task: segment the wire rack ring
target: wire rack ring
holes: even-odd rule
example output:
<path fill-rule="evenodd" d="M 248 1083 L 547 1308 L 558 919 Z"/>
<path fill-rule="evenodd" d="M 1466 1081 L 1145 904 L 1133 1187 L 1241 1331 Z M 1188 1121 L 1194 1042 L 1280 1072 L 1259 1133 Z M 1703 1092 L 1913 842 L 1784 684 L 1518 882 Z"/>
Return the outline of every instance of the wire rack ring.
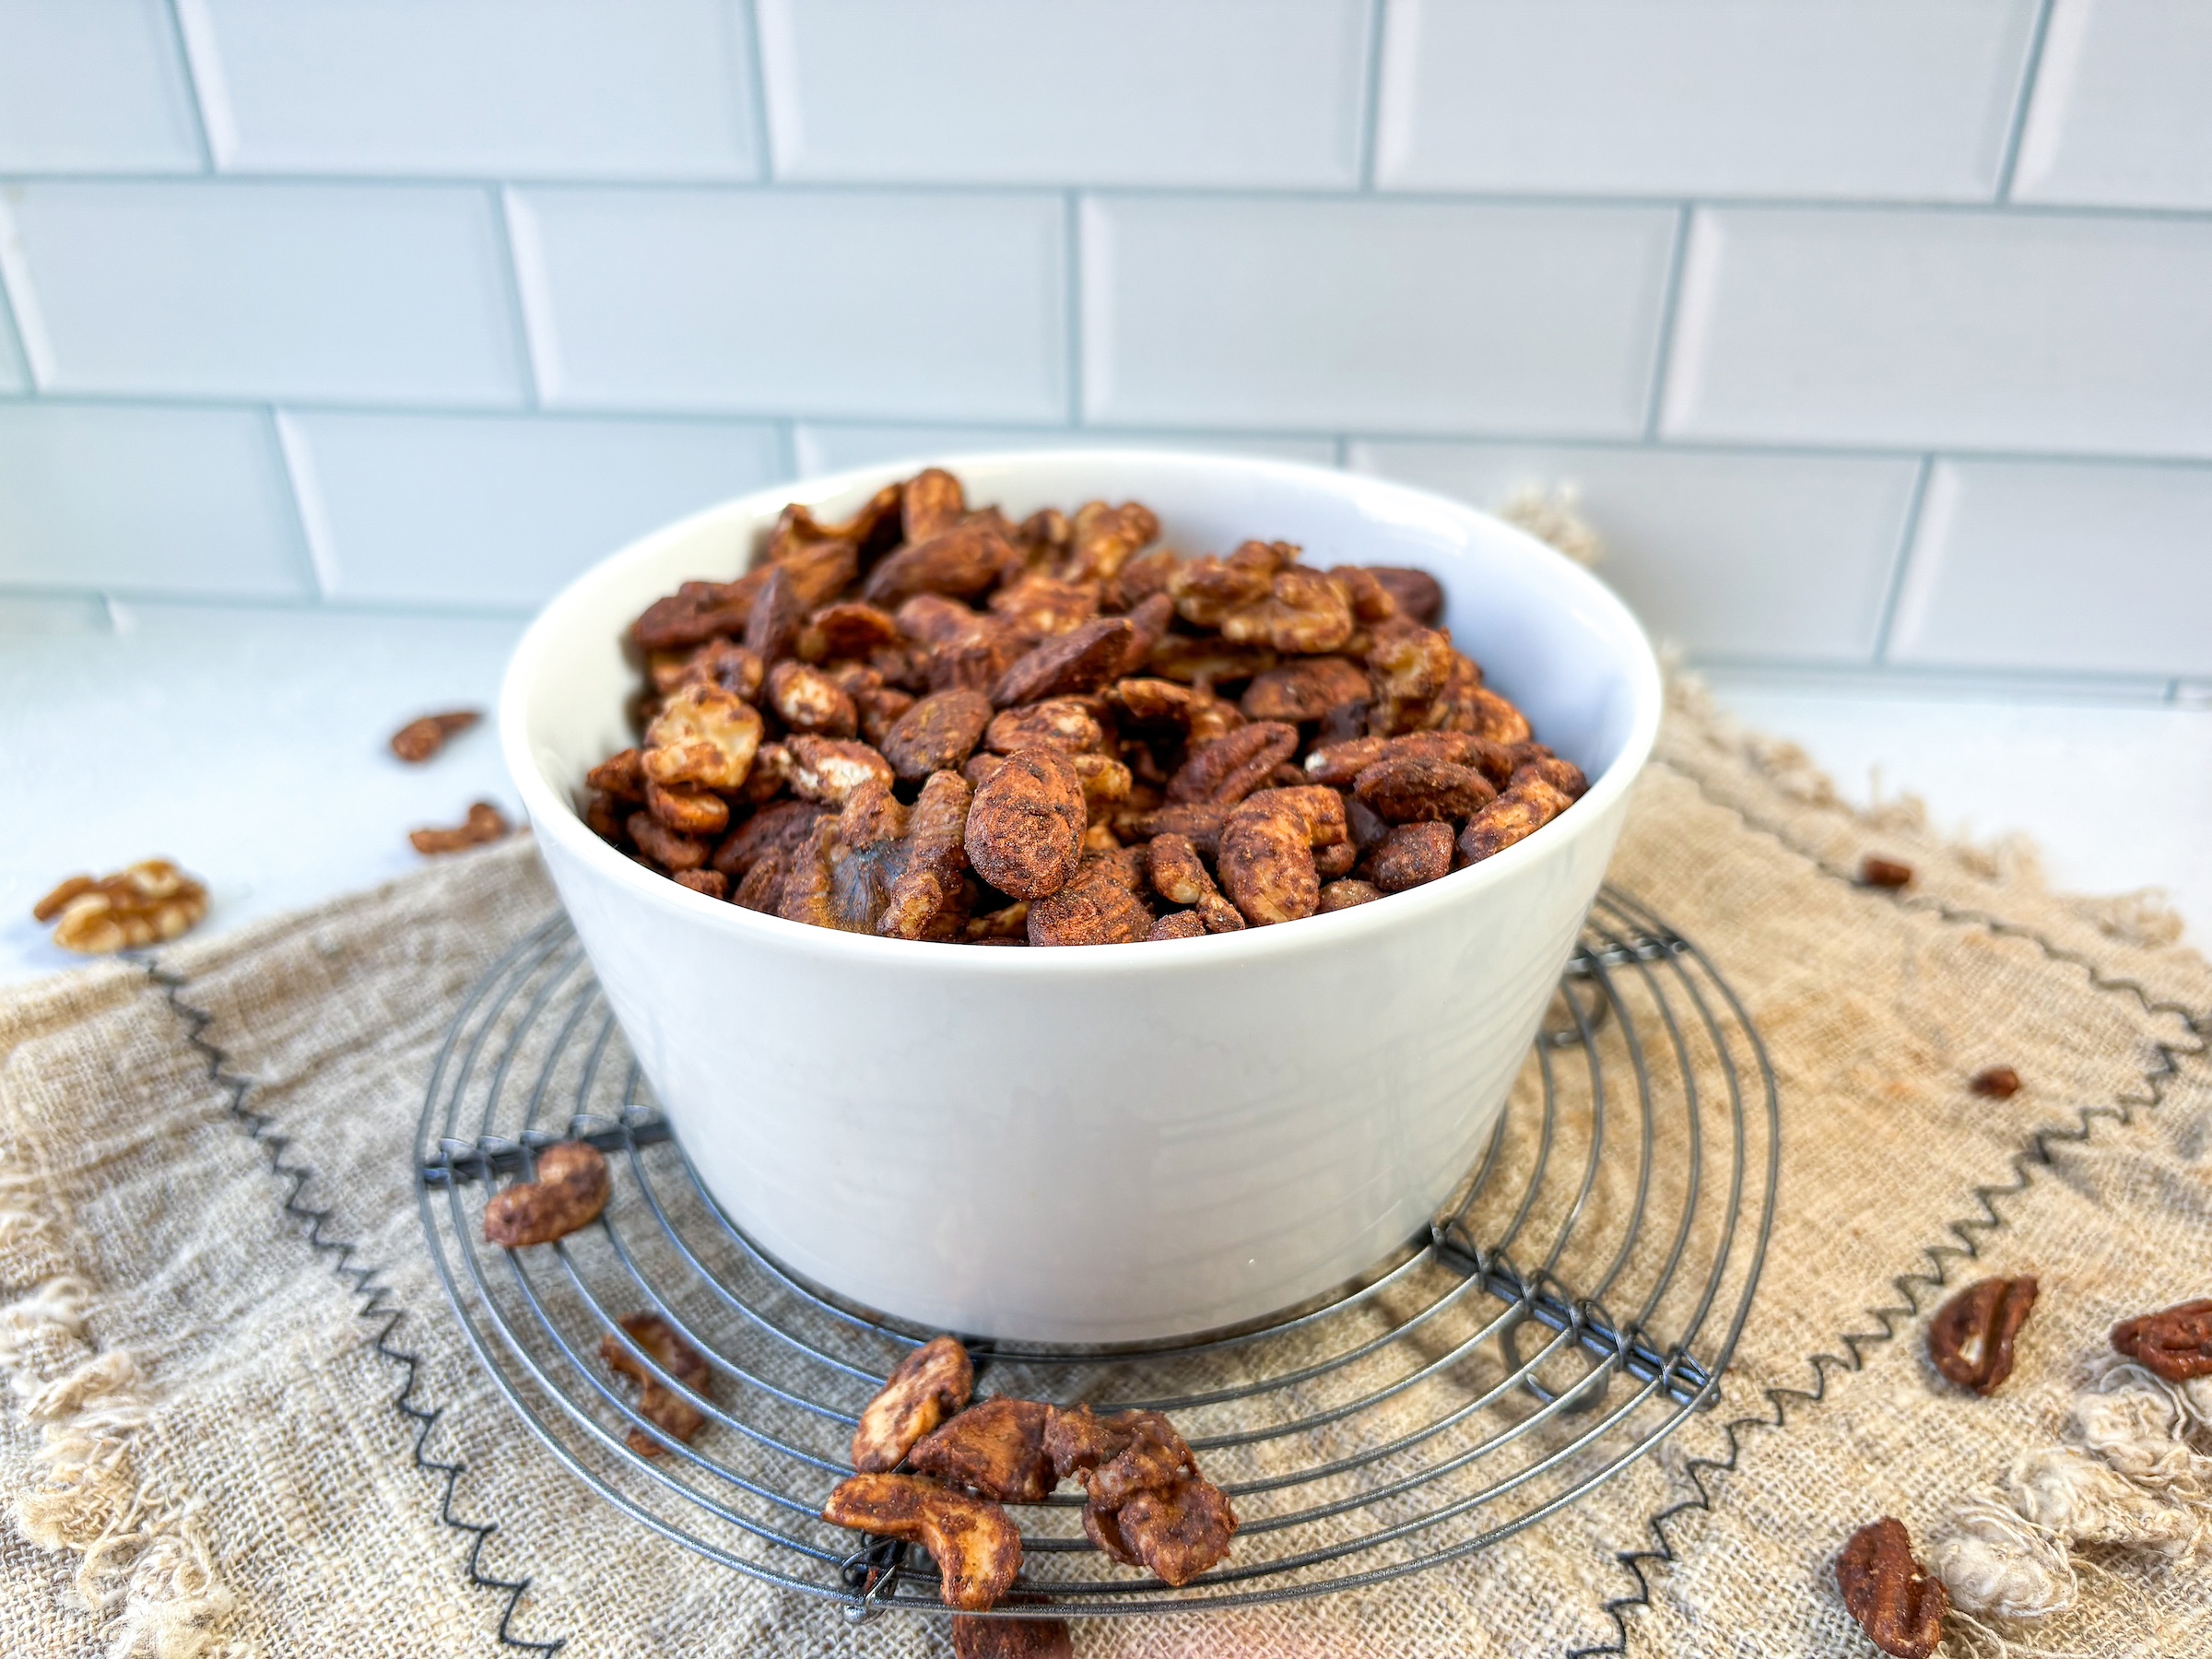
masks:
<path fill-rule="evenodd" d="M 1633 899 L 1607 888 L 1594 906 L 1529 1060 L 1483 1156 L 1424 1233 L 1364 1283 L 1248 1330 L 1113 1350 L 971 1341 L 981 1394 L 1167 1411 L 1233 1501 L 1242 1524 L 1228 1560 L 1180 1589 L 1112 1565 L 1083 1535 L 1077 1495 L 1022 1508 L 1024 1613 L 1086 1617 L 1230 1608 L 1362 1587 L 1459 1559 L 1556 1513 L 1646 1454 L 1691 1414 L 1712 1405 L 1751 1308 L 1771 1226 L 1780 1149 L 1776 1081 L 1749 1016 L 1703 953 Z M 852 1306 L 782 1269 L 705 1194 L 657 1111 L 566 920 L 556 915 L 512 947 L 470 991 L 436 1059 L 416 1145 L 420 1217 L 433 1263 L 470 1345 L 528 1429 L 572 1474 L 645 1527 L 737 1572 L 843 1605 L 853 1619 L 896 1610 L 944 1611 L 927 1555 L 821 1524 L 860 1409 L 921 1332 Z M 525 1174 L 538 1147 L 581 1135 L 608 1154 L 616 1188 L 601 1221 L 553 1246 L 510 1253 L 481 1244 L 482 1203 L 500 1179 Z M 665 1317 L 710 1363 L 704 1429 L 689 1445 L 657 1435 L 600 1354 L 618 1318 L 641 1310 Z M 682 1385 L 632 1347 L 636 1359 L 672 1389 Z"/>

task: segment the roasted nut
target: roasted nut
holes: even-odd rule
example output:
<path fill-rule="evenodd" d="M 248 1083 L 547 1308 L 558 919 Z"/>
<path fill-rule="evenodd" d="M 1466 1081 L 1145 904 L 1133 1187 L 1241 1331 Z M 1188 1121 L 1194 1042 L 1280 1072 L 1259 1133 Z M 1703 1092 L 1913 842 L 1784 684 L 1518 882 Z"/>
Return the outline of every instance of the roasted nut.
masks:
<path fill-rule="evenodd" d="M 1279 654 L 1265 645 L 1242 645 L 1228 642 L 1217 635 L 1193 635 L 1170 632 L 1155 641 L 1143 665 L 1147 673 L 1206 688 L 1248 679 L 1278 665 Z"/>
<path fill-rule="evenodd" d="M 718 835 L 726 829 L 729 818 L 729 806 L 723 797 L 706 791 L 685 787 L 668 788 L 648 780 L 645 786 L 646 805 L 652 816 L 672 830 L 689 835 Z"/>
<path fill-rule="evenodd" d="M 477 724 L 483 718 L 478 711 L 465 710 L 423 716 L 400 728 L 390 739 L 390 747 L 401 760 L 413 764 L 423 764 L 439 753 L 451 737 Z"/>
<path fill-rule="evenodd" d="M 431 855 L 458 852 L 500 840 L 510 834 L 512 826 L 496 806 L 489 802 L 479 801 L 471 805 L 462 825 L 450 829 L 419 829 L 409 832 L 409 842 L 419 854 Z"/>
<path fill-rule="evenodd" d="M 1402 618 L 1376 626 L 1366 661 L 1377 692 L 1370 715 L 1370 732 L 1388 735 L 1421 730 L 1429 724 L 1436 705 L 1451 683 L 1457 659 L 1445 634 Z"/>
<path fill-rule="evenodd" d="M 1385 821 L 1401 824 L 1465 818 L 1494 801 L 1498 793 L 1479 771 L 1447 761 L 1388 757 L 1359 771 L 1353 785 L 1359 799 Z"/>
<path fill-rule="evenodd" d="M 925 542 L 953 528 L 967 511 L 963 488 L 957 477 L 942 468 L 927 468 L 905 483 L 900 493 L 900 512 L 904 540 L 916 544 Z"/>
<path fill-rule="evenodd" d="M 965 851 L 977 874 L 997 889 L 1018 898 L 1042 899 L 1059 891 L 1076 875 L 1088 813 L 1080 779 L 1068 759 L 1051 749 L 1032 748 L 1016 752 L 977 790 L 965 830 Z"/>
<path fill-rule="evenodd" d="M 1049 1407 L 1040 1403 L 993 1397 L 959 1413 L 913 1446 L 908 1459 L 914 1470 L 1002 1502 L 1041 1502 L 1058 1483 L 1053 1462 L 1043 1446 Z"/>
<path fill-rule="evenodd" d="M 768 579 L 768 570 L 757 570 L 732 582 L 686 582 L 676 593 L 654 602 L 631 625 L 632 637 L 641 649 L 654 651 L 694 646 L 716 636 L 732 637 L 745 633 L 754 596 Z"/>
<path fill-rule="evenodd" d="M 1016 660 L 992 688 L 993 702 L 1000 708 L 1093 690 L 1123 675 L 1141 657 L 1137 627 L 1125 618 L 1100 618 L 1048 639 Z"/>
<path fill-rule="evenodd" d="M 1070 698 L 1058 698 L 1006 710 L 992 719 L 982 740 L 986 748 L 1006 755 L 1026 747 L 1048 747 L 1071 756 L 1106 747 L 1106 733 L 1087 701 Z"/>
<path fill-rule="evenodd" d="M 940 1335 L 911 1350 L 862 1412 L 851 1446 L 853 1467 L 864 1474 L 894 1469 L 920 1440 L 968 1404 L 973 1382 L 973 1368 L 964 1347 L 949 1335 Z"/>
<path fill-rule="evenodd" d="M 798 544 L 781 540 L 781 529 L 777 538 L 772 538 L 766 565 L 748 573 L 748 577 L 761 577 L 763 588 L 770 571 L 781 571 L 788 576 L 802 609 L 809 611 L 826 604 L 858 577 L 859 557 L 855 544 L 842 536 Z"/>
<path fill-rule="evenodd" d="M 712 867 L 732 880 L 741 882 L 759 859 L 772 850 L 787 849 L 803 841 L 822 814 L 822 808 L 811 803 L 786 800 L 764 807 L 733 830 L 712 854 Z"/>
<path fill-rule="evenodd" d="M 507 1187 L 490 1196 L 484 1212 L 483 1235 L 486 1242 L 512 1249 L 550 1242 L 572 1233 L 600 1217 L 611 1188 L 606 1159 L 597 1149 L 583 1142 L 564 1142 L 545 1147 L 535 1158 L 535 1181 Z"/>
<path fill-rule="evenodd" d="M 1064 581 L 1041 572 L 1031 572 L 991 595 L 989 609 L 1026 637 L 1040 638 L 1061 634 L 1097 617 L 1100 607 L 1100 591 L 1097 582 Z"/>
<path fill-rule="evenodd" d="M 618 1323 L 629 1340 L 628 1345 L 611 1332 L 601 1335 L 601 1356 L 611 1370 L 635 1380 L 641 1386 L 638 1412 L 668 1438 L 688 1443 L 706 1423 L 706 1418 L 685 1395 L 661 1382 L 633 1352 L 631 1344 L 693 1394 L 704 1398 L 710 1395 L 712 1374 L 708 1362 L 657 1313 L 641 1312 L 623 1316 Z M 667 1450 L 663 1441 L 635 1426 L 626 1433 L 626 1444 L 641 1455 L 658 1458 Z"/>
<path fill-rule="evenodd" d="M 743 644 L 765 664 L 775 665 L 794 653 L 810 607 L 801 601 L 791 567 L 772 566 L 751 605 Z"/>
<path fill-rule="evenodd" d="M 75 877 L 61 884 L 33 906 L 33 919 L 42 924 L 54 920 L 53 940 L 61 947 L 81 954 L 108 954 L 129 948 L 140 948 L 181 936 L 207 914 L 208 900 L 205 887 L 165 859 L 141 861 L 106 877 Z"/>
<path fill-rule="evenodd" d="M 951 1624 L 954 1659 L 1074 1659 L 1070 1627 L 1063 1620 L 1049 1618 L 979 1618 L 956 1614 Z"/>
<path fill-rule="evenodd" d="M 909 816 L 901 863 L 875 928 L 880 937 L 944 940 L 963 935 L 968 916 L 967 861 L 962 841 L 972 796 L 971 786 L 956 773 L 942 771 L 930 776 Z"/>
<path fill-rule="evenodd" d="M 731 900 L 741 907 L 762 914 L 780 915 L 789 870 L 808 844 L 804 840 L 797 848 L 773 847 L 750 865 Z"/>
<path fill-rule="evenodd" d="M 1870 855 L 1862 859 L 1858 874 L 1858 884 L 1866 888 L 1893 890 L 1904 888 L 1912 880 L 1914 873 L 1911 865 Z"/>
<path fill-rule="evenodd" d="M 799 635 L 798 654 L 806 660 L 818 663 L 839 659 L 869 660 L 877 650 L 897 643 L 901 635 L 894 617 L 879 607 L 858 602 L 841 602 L 819 607 L 811 615 Z"/>
<path fill-rule="evenodd" d="M 889 784 L 896 777 L 889 764 L 877 751 L 865 744 L 799 734 L 786 743 L 793 761 L 789 785 L 796 796 L 826 806 L 841 806 L 855 789 L 872 779 Z"/>
<path fill-rule="evenodd" d="M 1197 1475 L 1197 1466 L 1187 1444 L 1160 1412 L 1135 1408 L 1100 1418 L 1087 1404 L 1069 1408 L 1052 1407 L 1045 1425 L 1044 1448 L 1059 1478 L 1080 1480 L 1090 1501 L 1099 1508 L 1112 1511 L 1137 1491 Z"/>
<path fill-rule="evenodd" d="M 1156 922 L 1147 936 L 1148 940 L 1157 942 L 1205 936 L 1206 930 L 1195 911 L 1175 911 L 1163 915 Z"/>
<path fill-rule="evenodd" d="M 1136 1492 L 1111 1514 L 1111 1524 L 1128 1557 L 1170 1585 L 1179 1587 L 1218 1564 L 1228 1553 L 1239 1522 L 1225 1493 L 1204 1478 L 1192 1477 Z"/>
<path fill-rule="evenodd" d="M 927 777 L 933 771 L 959 768 L 972 752 L 993 718 L 990 700 L 978 690 L 958 688 L 931 693 L 900 716 L 886 736 L 881 750 L 899 778 L 910 782 Z"/>
<path fill-rule="evenodd" d="M 767 678 L 769 700 L 777 714 L 792 730 L 839 739 L 852 739 L 858 731 L 858 712 L 853 700 L 819 669 L 795 660 L 778 661 Z"/>
<path fill-rule="evenodd" d="M 1296 727 L 1280 723 L 1255 721 L 1196 747 L 1171 779 L 1166 791 L 1170 803 L 1233 806 L 1260 787 L 1274 769 L 1294 753 L 1298 739 Z"/>
<path fill-rule="evenodd" d="M 1348 837 L 1344 841 L 1314 851 L 1316 875 L 1325 885 L 1350 874 L 1364 850 Z"/>
<path fill-rule="evenodd" d="M 921 541 L 913 541 L 878 564 L 864 582 L 861 596 L 865 602 L 891 610 L 915 595 L 927 593 L 964 599 L 985 591 L 997 580 L 1003 561 L 1012 551 L 1006 540 L 987 524 L 960 524 Z"/>
<path fill-rule="evenodd" d="M 1587 779 L 1575 763 L 1547 753 L 1518 760 L 1509 777 L 1508 785 L 1530 778 L 1539 778 L 1559 790 L 1571 800 L 1579 800 L 1588 790 Z M 1513 752 L 1538 746 L 1524 745 L 1515 746 Z M 1485 745 L 1494 753 L 1496 747 Z"/>
<path fill-rule="evenodd" d="M 717 900 L 724 900 L 729 894 L 729 878 L 718 871 L 710 868 L 671 872 L 671 878 L 678 885 Z"/>
<path fill-rule="evenodd" d="M 645 797 L 645 782 L 639 751 L 634 747 L 622 750 L 587 771 L 585 782 L 592 788 L 621 801 L 642 802 Z"/>
<path fill-rule="evenodd" d="M 1225 559 L 1207 557 L 1184 561 L 1171 572 L 1164 586 L 1181 617 L 1200 628 L 1219 629 L 1230 616 L 1269 598 L 1275 576 L 1297 559 L 1299 549 L 1289 544 L 1254 541 L 1246 541 Z"/>
<path fill-rule="evenodd" d="M 1324 655 L 1302 658 L 1254 677 L 1240 700 L 1241 711 L 1251 720 L 1298 723 L 1322 718 L 1333 706 L 1363 701 L 1370 696 L 1370 682 L 1365 669 L 1341 656 Z"/>
<path fill-rule="evenodd" d="M 1132 555 L 1156 539 L 1160 532 L 1158 520 L 1148 509 L 1135 501 L 1110 508 L 1104 501 L 1092 501 L 1080 506 L 1071 525 L 1070 549 L 1064 575 L 1076 581 L 1114 577 Z"/>
<path fill-rule="evenodd" d="M 1423 821 L 1398 824 L 1389 831 L 1371 856 L 1373 884 L 1384 894 L 1398 892 L 1438 879 L 1451 871 L 1454 837 L 1449 822 Z"/>
<path fill-rule="evenodd" d="M 1303 816 L 1279 798 L 1294 792 L 1272 789 L 1250 799 L 1230 814 L 1220 833 L 1218 870 L 1223 889 L 1245 919 L 1254 925 L 1267 925 L 1311 916 L 1318 910 L 1320 883 L 1313 864 L 1310 835 Z"/>
<path fill-rule="evenodd" d="M 1983 1396 L 1993 1393 L 2012 1372 L 2015 1337 L 2034 1306 L 2038 1291 L 2037 1278 L 2030 1276 L 2009 1278 L 1991 1277 L 1970 1285 L 1948 1299 L 1930 1320 L 1926 1335 L 1927 1354 L 1937 1371 L 1953 1383 Z"/>
<path fill-rule="evenodd" d="M 1573 804 L 1564 794 L 1540 779 L 1534 779 L 1525 789 L 1515 786 L 1471 817 L 1458 841 L 1460 854 L 1470 864 L 1493 855 L 1524 840 Z"/>
<path fill-rule="evenodd" d="M 710 790 L 735 790 L 744 783 L 761 742 L 763 728 L 759 713 L 735 694 L 714 685 L 689 685 L 672 695 L 647 729 L 641 761 L 643 776 L 665 785 L 689 783 Z"/>
<path fill-rule="evenodd" d="M 1222 639 L 1232 643 L 1265 644 L 1280 653 L 1308 654 L 1336 652 L 1352 638 L 1354 621 L 1346 590 L 1322 573 L 1291 566 L 1275 574 L 1268 596 L 1226 616 L 1219 625 Z"/>
<path fill-rule="evenodd" d="M 971 943 L 989 943 L 1027 945 L 1027 916 L 1030 902 L 1021 899 L 995 911 L 971 919 L 965 928 L 965 935 Z"/>
<path fill-rule="evenodd" d="M 1366 881 L 1347 878 L 1329 882 L 1321 888 L 1318 909 L 1322 914 L 1373 901 L 1384 896 L 1378 887 Z"/>
<path fill-rule="evenodd" d="M 1169 832 L 1153 837 L 1149 843 L 1149 875 L 1155 889 L 1171 903 L 1192 907 L 1190 913 L 1206 933 L 1240 932 L 1245 925 L 1241 913 L 1223 897 L 1205 867 L 1192 841 L 1184 835 Z"/>
<path fill-rule="evenodd" d="M 2170 1382 L 2180 1383 L 2212 1375 L 2212 1300 L 2194 1300 L 2156 1312 L 2124 1321 L 2113 1326 L 2109 1338 L 2114 1350 Z"/>
<path fill-rule="evenodd" d="M 1484 739 L 1505 747 L 1528 742 L 1532 731 L 1524 714 L 1507 700 L 1479 684 L 1459 684 L 1459 671 L 1469 668 L 1464 658 L 1456 658 L 1454 680 L 1448 686 L 1445 699 L 1448 708 L 1446 718 L 1453 729 L 1465 731 Z"/>
<path fill-rule="evenodd" d="M 2016 1070 L 2010 1066 L 1999 1065 L 1990 1067 L 1975 1074 L 1970 1080 L 1970 1088 L 1976 1095 L 1997 1100 L 2008 1099 L 2021 1088 L 2021 1081 Z"/>
<path fill-rule="evenodd" d="M 1854 1533 L 1837 1559 L 1836 1577 L 1845 1608 L 1877 1647 L 1895 1659 L 1929 1659 L 1942 1641 L 1942 1625 L 1949 1606 L 1946 1587 L 1912 1558 L 1910 1535 L 1900 1522 L 1886 1516 Z"/>
<path fill-rule="evenodd" d="M 1442 614 L 1444 598 L 1441 586 L 1428 572 L 1415 569 L 1378 566 L 1365 567 L 1366 573 L 1394 598 L 1399 615 L 1423 626 L 1433 626 Z"/>
<path fill-rule="evenodd" d="M 1086 853 L 1072 877 L 1053 894 L 1031 900 L 1027 917 L 1028 938 L 1031 947 L 1062 947 L 1138 942 L 1147 937 L 1155 921 L 1151 911 L 1133 889 L 1113 853 Z"/>
<path fill-rule="evenodd" d="M 645 855 L 667 871 L 675 874 L 704 866 L 710 851 L 707 841 L 673 830 L 648 810 L 630 813 L 625 826 L 629 838 Z"/>
<path fill-rule="evenodd" d="M 940 1595 L 947 1606 L 973 1612 L 989 1609 L 1011 1586 L 1020 1568 L 1020 1535 L 997 1503 L 958 1493 L 915 1476 L 864 1472 L 846 1480 L 833 1490 L 821 1516 L 829 1524 L 873 1535 L 922 1542 L 935 1561 L 940 1574 Z"/>

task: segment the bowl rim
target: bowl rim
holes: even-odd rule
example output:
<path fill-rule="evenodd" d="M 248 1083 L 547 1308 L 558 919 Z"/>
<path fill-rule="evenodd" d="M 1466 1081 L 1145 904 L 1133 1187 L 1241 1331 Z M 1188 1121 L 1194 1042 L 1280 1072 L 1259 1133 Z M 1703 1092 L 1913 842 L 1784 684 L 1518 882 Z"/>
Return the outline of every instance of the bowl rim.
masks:
<path fill-rule="evenodd" d="M 1463 904 L 1601 828 L 1639 775 L 1655 742 L 1664 702 L 1658 661 L 1641 625 L 1617 594 L 1592 573 L 1529 533 L 1467 504 L 1394 480 L 1304 463 L 1179 449 L 1083 447 L 975 452 L 890 461 L 770 485 L 713 504 L 639 536 L 581 571 L 539 609 L 509 657 L 497 706 L 502 756 L 536 835 L 551 840 L 597 876 L 674 919 L 720 929 L 732 940 L 771 950 L 788 949 L 861 968 L 912 967 L 994 978 L 1007 974 L 1105 975 L 1230 969 L 1278 952 L 1341 946 L 1372 931 L 1413 926 L 1423 918 Z M 769 916 L 700 894 L 643 868 L 589 830 L 573 803 L 546 779 L 530 750 L 526 709 L 565 613 L 614 566 L 644 559 L 665 544 L 735 515 L 771 518 L 789 502 L 813 505 L 911 476 L 924 467 L 1044 466 L 1079 461 L 1088 465 L 1179 464 L 1326 488 L 1338 494 L 1395 497 L 1408 506 L 1480 522 L 1555 563 L 1571 586 L 1609 620 L 1630 647 L 1622 667 L 1634 709 L 1621 748 L 1572 811 L 1497 855 L 1381 901 L 1302 918 L 1296 926 L 1255 927 L 1191 939 L 1141 941 L 1110 949 L 1017 950 L 941 942 L 888 939 Z"/>

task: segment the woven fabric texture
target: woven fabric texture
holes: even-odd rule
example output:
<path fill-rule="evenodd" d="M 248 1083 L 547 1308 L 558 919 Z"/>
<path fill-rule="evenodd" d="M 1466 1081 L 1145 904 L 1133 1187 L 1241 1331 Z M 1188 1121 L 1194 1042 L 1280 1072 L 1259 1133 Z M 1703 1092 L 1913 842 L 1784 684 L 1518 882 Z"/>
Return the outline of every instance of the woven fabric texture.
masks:
<path fill-rule="evenodd" d="M 833 1607 L 765 1587 L 689 1556 L 615 1512 L 559 1469 L 480 1374 L 426 1265 L 408 1148 L 433 1053 L 466 987 L 554 902 L 526 842 L 463 858 L 311 912 L 36 986 L 0 1002 L 0 1653 L 32 1654 L 495 1653 L 504 1644 L 562 1644 L 571 1653 L 945 1653 L 945 1620 L 899 1617 L 853 1630 Z M 1881 1512 L 1924 1531 L 2029 1448 L 2050 1444 L 2114 1319 L 2212 1291 L 2212 971 L 2154 907 L 2053 895 L 2024 850 L 1947 844 L 1908 806 L 1854 814 L 1794 751 L 1738 730 L 1679 688 L 1611 877 L 1702 946 L 1759 1022 L 1782 1085 L 1783 1165 L 1773 1246 L 1724 1399 L 1630 1473 L 1555 1518 L 1460 1563 L 1367 1592 L 1229 1615 L 1101 1622 L 1077 1630 L 1082 1655 L 1865 1653 L 1838 1598 L 1830 1564 L 1844 1536 Z M 2064 1624 L 2009 1631 L 2026 1646 L 2096 1654 L 2212 1652 L 2212 1579 L 2203 1559 L 2102 1550 Z M 1980 1400 L 1934 1377 L 1918 1333 L 1946 1287 L 1989 1273 L 2036 1272 L 2043 1288 L 2009 1384 Z M 1911 862 L 1917 878 L 1896 894 L 1853 885 L 1865 853 Z M 2001 1102 L 1972 1094 L 1966 1079 L 1992 1064 L 2016 1067 L 2026 1087 Z"/>

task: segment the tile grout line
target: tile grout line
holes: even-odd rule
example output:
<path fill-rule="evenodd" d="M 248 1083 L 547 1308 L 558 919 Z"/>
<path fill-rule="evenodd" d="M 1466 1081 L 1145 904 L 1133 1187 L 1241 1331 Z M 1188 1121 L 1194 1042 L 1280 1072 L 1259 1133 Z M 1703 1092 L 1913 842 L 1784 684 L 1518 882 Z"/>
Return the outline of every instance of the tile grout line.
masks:
<path fill-rule="evenodd" d="M 1690 239 L 1695 205 L 1688 200 L 1677 205 L 1675 232 L 1664 289 L 1641 429 L 1641 443 L 1647 446 L 1656 445 L 1667 377 L 1672 364 L 1683 275 Z"/>
<path fill-rule="evenodd" d="M 1888 667 L 1890 639 L 1909 568 L 1912 562 L 1929 483 L 1936 459 L 1934 453 L 1922 455 L 1907 503 L 1877 623 L 1873 656 L 1874 665 Z"/>
<path fill-rule="evenodd" d="M 1084 349 L 1087 330 L 1083 312 L 1082 250 L 1082 192 L 1071 188 L 1063 194 L 1063 257 L 1065 265 L 1063 300 L 1065 336 L 1065 372 L 1067 379 L 1067 425 L 1073 430 L 1085 426 Z"/>
<path fill-rule="evenodd" d="M 1363 97 L 1356 161 L 1357 189 L 1360 194 L 1374 194 L 1380 126 L 1383 41 L 1389 0 L 1369 0 L 1370 12 L 1365 31 L 1365 61 L 1363 66 Z"/>
<path fill-rule="evenodd" d="M 2026 125 L 2040 73 L 2055 0 L 2040 0 L 2038 14 L 2032 29 L 2003 150 L 1994 196 L 1994 206 L 2009 206 Z"/>

